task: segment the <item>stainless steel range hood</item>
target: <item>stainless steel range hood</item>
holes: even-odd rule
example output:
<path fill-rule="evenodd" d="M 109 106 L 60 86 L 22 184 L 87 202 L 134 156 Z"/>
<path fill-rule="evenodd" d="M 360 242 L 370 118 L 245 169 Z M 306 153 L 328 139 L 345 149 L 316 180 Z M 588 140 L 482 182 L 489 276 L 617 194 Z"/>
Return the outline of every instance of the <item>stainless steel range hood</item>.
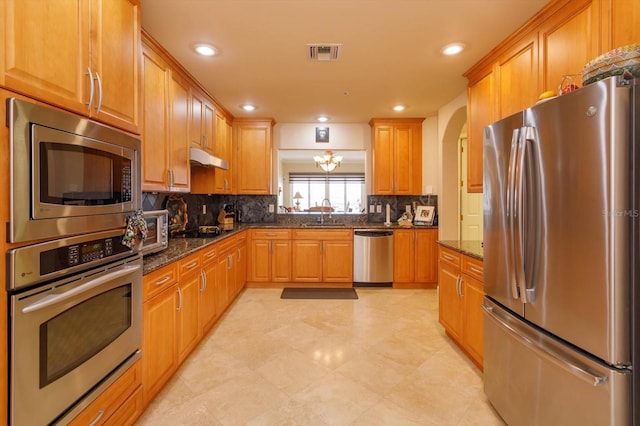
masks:
<path fill-rule="evenodd" d="M 202 149 L 190 147 L 190 161 L 193 166 L 208 167 L 214 167 L 226 170 L 230 169 L 229 168 L 228 161 L 217 157 L 210 154 Z"/>

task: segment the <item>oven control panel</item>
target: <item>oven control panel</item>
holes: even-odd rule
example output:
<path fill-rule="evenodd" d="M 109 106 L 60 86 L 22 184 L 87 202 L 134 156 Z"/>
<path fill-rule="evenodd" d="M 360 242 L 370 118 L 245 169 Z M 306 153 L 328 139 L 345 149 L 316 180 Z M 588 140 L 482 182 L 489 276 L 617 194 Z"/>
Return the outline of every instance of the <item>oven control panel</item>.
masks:
<path fill-rule="evenodd" d="M 7 283 L 7 290 L 11 291 L 66 274 L 139 253 L 120 243 L 125 230 L 114 230 L 85 235 L 66 238 L 14 249 L 8 252 L 9 279 Z"/>

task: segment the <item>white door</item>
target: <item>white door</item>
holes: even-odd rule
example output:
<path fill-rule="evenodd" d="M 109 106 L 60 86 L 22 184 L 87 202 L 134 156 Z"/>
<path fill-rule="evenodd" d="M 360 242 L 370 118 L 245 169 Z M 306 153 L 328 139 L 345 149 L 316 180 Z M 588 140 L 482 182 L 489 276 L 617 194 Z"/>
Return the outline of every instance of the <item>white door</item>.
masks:
<path fill-rule="evenodd" d="M 482 207 L 483 199 L 483 193 L 467 193 L 467 137 L 461 137 L 459 140 L 459 153 L 460 165 L 459 169 L 460 175 L 460 216 L 460 240 L 472 240 L 481 241 L 483 238 L 483 227 L 482 229 L 483 213 Z"/>

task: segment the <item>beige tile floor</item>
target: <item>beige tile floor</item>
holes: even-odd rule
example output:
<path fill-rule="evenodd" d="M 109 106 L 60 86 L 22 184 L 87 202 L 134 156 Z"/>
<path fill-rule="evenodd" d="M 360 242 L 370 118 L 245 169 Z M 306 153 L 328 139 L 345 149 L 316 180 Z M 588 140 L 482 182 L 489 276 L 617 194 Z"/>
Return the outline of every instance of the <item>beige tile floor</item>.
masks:
<path fill-rule="evenodd" d="M 187 425 L 459 425 L 504 425 L 482 393 L 482 374 L 445 335 L 438 319 L 436 290 L 357 289 L 359 300 L 281 300 L 279 289 L 245 289 L 214 328 L 203 340 L 139 420 L 138 426 Z"/>

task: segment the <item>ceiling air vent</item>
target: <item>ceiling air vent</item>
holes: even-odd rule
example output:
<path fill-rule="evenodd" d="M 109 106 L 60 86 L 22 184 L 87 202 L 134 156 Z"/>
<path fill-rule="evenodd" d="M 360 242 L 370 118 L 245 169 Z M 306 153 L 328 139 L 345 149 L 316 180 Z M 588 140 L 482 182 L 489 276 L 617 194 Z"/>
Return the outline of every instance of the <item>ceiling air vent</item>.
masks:
<path fill-rule="evenodd" d="M 339 59 L 341 54 L 341 43 L 324 43 L 322 44 L 308 44 L 309 59 L 316 61 L 334 61 Z"/>

